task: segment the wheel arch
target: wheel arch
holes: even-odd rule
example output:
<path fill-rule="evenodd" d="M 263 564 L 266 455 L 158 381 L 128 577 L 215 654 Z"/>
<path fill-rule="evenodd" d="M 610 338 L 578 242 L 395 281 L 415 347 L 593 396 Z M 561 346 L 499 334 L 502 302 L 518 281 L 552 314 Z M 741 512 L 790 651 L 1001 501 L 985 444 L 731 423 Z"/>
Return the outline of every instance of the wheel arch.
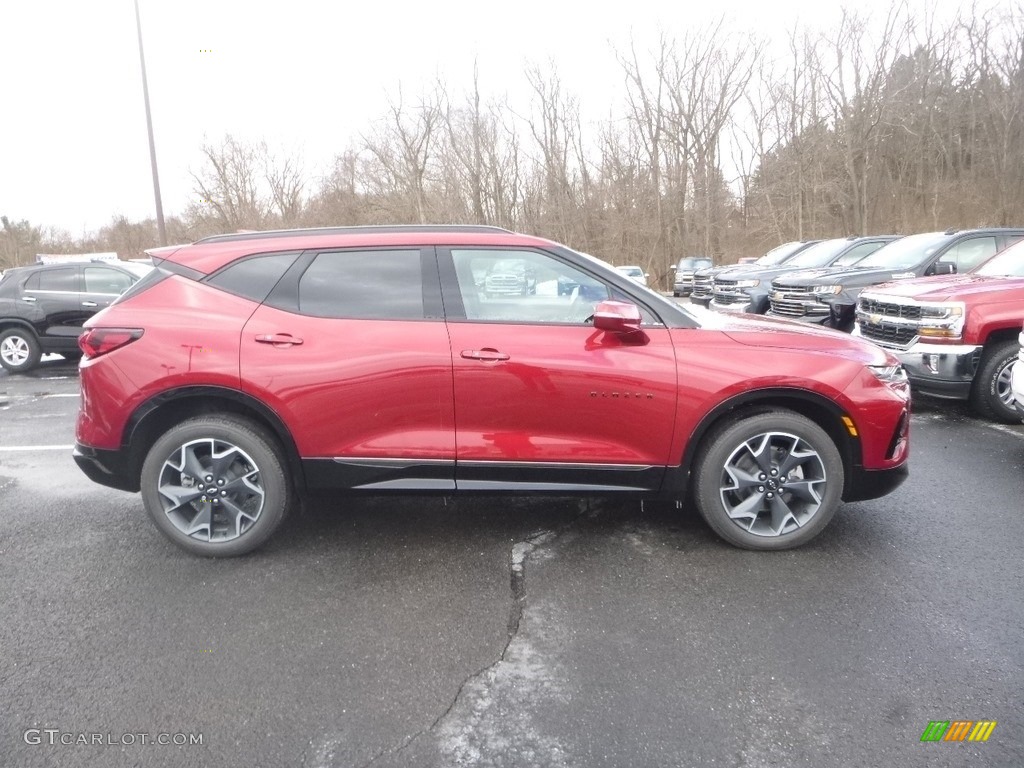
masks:
<path fill-rule="evenodd" d="M 19 318 L 0 318 L 0 334 L 11 329 L 21 329 L 30 332 L 38 341 L 39 338 L 35 328 L 29 321 Z"/>
<path fill-rule="evenodd" d="M 860 439 L 851 435 L 842 420 L 846 412 L 829 398 L 808 390 L 781 387 L 755 390 L 736 395 L 722 402 L 703 417 L 691 434 L 678 467 L 673 468 L 666 482 L 668 495 L 681 497 L 688 492 L 691 471 L 697 455 L 707 436 L 716 426 L 724 422 L 772 409 L 785 409 L 802 415 L 814 422 L 828 434 L 836 445 L 843 460 L 845 478 L 842 498 L 846 497 L 850 489 L 854 470 L 862 466 L 862 450 Z"/>
<path fill-rule="evenodd" d="M 215 386 L 188 386 L 162 392 L 146 401 L 133 412 L 125 428 L 121 449 L 131 458 L 130 476 L 138 478 L 146 455 L 157 439 L 171 427 L 195 416 L 228 413 L 246 417 L 265 428 L 282 449 L 285 462 L 296 490 L 305 490 L 305 478 L 297 447 L 290 432 L 278 414 L 254 397 L 238 390 Z"/>

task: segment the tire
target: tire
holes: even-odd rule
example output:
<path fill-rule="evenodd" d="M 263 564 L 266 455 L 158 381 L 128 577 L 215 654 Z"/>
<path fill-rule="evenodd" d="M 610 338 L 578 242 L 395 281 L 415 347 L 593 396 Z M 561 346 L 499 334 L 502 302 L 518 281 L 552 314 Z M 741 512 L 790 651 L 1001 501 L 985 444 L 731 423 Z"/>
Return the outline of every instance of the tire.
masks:
<path fill-rule="evenodd" d="M 19 328 L 10 328 L 0 333 L 0 364 L 3 368 L 12 373 L 23 373 L 35 368 L 38 364 L 42 355 L 40 345 L 34 334 L 30 331 Z"/>
<path fill-rule="evenodd" d="M 826 432 L 811 420 L 787 410 L 772 410 L 743 414 L 714 428 L 705 439 L 694 466 L 694 498 L 698 511 L 710 527 L 724 540 L 738 547 L 761 551 L 790 549 L 807 543 L 827 526 L 839 505 L 845 477 L 843 461 L 836 445 Z M 801 454 L 797 463 L 790 463 L 794 449 Z"/>
<path fill-rule="evenodd" d="M 1016 340 L 1005 340 L 991 345 L 984 350 L 979 367 L 975 375 L 970 395 L 970 402 L 975 411 L 981 415 L 992 420 L 1009 424 L 1016 424 L 1020 422 L 1020 418 L 1014 406 L 1014 401 L 1011 385 L 1011 377 L 1013 366 L 1017 359 L 1020 346 Z"/>
<path fill-rule="evenodd" d="M 283 455 L 275 440 L 262 428 L 248 419 L 234 416 L 204 416 L 185 421 L 172 428 L 156 441 L 147 454 L 141 473 L 141 490 L 144 506 L 161 532 L 177 545 L 194 554 L 213 557 L 242 555 L 254 550 L 266 542 L 286 517 L 293 495 L 285 470 Z M 177 493 L 174 499 L 161 489 Z"/>

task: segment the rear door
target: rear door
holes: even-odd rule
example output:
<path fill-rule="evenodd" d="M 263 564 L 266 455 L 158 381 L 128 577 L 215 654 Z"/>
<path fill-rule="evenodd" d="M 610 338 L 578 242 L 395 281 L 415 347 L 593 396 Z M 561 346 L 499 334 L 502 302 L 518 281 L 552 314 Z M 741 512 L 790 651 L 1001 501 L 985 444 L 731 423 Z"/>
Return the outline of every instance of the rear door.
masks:
<path fill-rule="evenodd" d="M 29 276 L 18 300 L 35 319 L 34 324 L 45 349 L 75 348 L 77 338 L 82 332 L 82 324 L 94 313 L 81 305 L 80 288 L 80 267 L 74 264 L 64 267 L 42 269 Z"/>
<path fill-rule="evenodd" d="M 451 352 L 442 310 L 437 265 L 434 249 L 405 248 L 325 250 L 303 253 L 249 319 L 242 332 L 240 361 L 243 386 L 273 408 L 289 427 L 305 466 L 307 483 L 313 487 L 453 489 L 455 452 Z"/>
<path fill-rule="evenodd" d="M 646 311 L 643 333 L 631 340 L 593 329 L 591 318 L 598 302 L 608 298 L 626 298 L 618 288 L 550 253 L 527 249 L 439 248 L 454 368 L 457 480 L 459 489 L 586 490 L 651 490 L 659 486 L 670 457 L 676 405 L 676 361 L 669 332 L 652 313 Z M 496 261 L 520 261 L 538 277 L 534 294 L 493 296 L 473 277 Z"/>

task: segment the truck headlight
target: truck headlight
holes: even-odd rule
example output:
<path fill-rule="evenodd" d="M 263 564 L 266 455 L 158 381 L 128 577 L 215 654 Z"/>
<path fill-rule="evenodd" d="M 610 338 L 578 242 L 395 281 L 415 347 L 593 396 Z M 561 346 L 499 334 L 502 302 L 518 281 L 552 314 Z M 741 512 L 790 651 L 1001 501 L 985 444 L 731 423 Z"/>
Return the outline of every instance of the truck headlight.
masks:
<path fill-rule="evenodd" d="M 964 324 L 965 307 L 964 303 L 944 303 L 946 304 L 925 305 L 921 307 L 921 314 L 920 325 L 918 329 L 919 336 L 927 338 L 957 339 L 961 337 Z"/>
<path fill-rule="evenodd" d="M 761 281 L 758 279 L 747 279 L 743 280 L 739 280 L 735 284 L 737 288 L 753 288 L 759 286 Z"/>
<path fill-rule="evenodd" d="M 822 285 L 820 286 L 811 286 L 811 293 L 822 295 L 820 294 L 832 295 L 842 293 L 842 285 Z"/>

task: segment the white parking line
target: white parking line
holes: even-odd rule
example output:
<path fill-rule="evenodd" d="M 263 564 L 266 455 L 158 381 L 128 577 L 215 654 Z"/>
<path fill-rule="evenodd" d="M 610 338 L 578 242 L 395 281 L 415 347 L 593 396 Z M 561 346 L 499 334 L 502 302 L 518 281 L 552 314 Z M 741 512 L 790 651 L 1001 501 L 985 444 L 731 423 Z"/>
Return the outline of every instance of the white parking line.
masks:
<path fill-rule="evenodd" d="M 62 450 L 60 451 L 72 450 L 75 446 L 70 445 L 51 445 L 29 446 L 6 446 L 0 447 L 0 452 L 19 452 L 42 451 L 53 451 Z"/>
<path fill-rule="evenodd" d="M 1015 428 L 1011 426 L 1002 424 L 987 424 L 987 426 L 992 429 L 997 430 L 1006 434 L 1012 435 L 1020 439 L 1024 439 L 1024 432 L 1021 432 L 1019 428 Z"/>

